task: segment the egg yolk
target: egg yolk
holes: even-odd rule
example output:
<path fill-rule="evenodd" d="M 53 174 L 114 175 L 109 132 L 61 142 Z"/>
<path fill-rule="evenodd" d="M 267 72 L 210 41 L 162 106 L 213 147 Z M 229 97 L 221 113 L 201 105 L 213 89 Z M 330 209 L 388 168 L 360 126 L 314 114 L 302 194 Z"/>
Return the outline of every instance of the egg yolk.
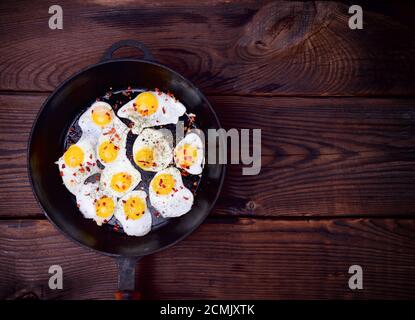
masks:
<path fill-rule="evenodd" d="M 97 125 L 102 126 L 100 127 L 108 125 L 112 121 L 112 117 L 111 112 L 107 107 L 103 106 L 96 106 L 91 112 L 92 121 Z"/>
<path fill-rule="evenodd" d="M 124 204 L 124 212 L 127 218 L 127 219 L 136 220 L 142 217 L 143 216 L 146 209 L 146 203 L 141 198 L 137 197 L 130 197 Z"/>
<path fill-rule="evenodd" d="M 101 143 L 98 149 L 98 152 L 100 159 L 106 163 L 109 163 L 114 161 L 117 157 L 119 148 L 116 146 L 110 141 L 106 141 L 102 143 Z"/>
<path fill-rule="evenodd" d="M 95 205 L 96 215 L 99 217 L 104 218 L 108 218 L 113 214 L 115 206 L 113 199 L 105 196 L 96 201 Z"/>
<path fill-rule="evenodd" d="M 171 174 L 159 174 L 152 180 L 151 185 L 153 191 L 160 195 L 166 195 L 170 194 L 173 190 L 175 185 L 175 180 Z"/>
<path fill-rule="evenodd" d="M 75 145 L 71 145 L 68 149 L 64 154 L 64 161 L 66 165 L 73 168 L 78 166 L 82 164 L 84 160 L 84 153 L 82 149 L 79 146 Z"/>
<path fill-rule="evenodd" d="M 176 162 L 180 167 L 189 169 L 188 168 L 191 166 L 196 162 L 198 153 L 197 148 L 192 145 L 188 144 L 184 143 L 186 144 L 181 145 L 177 148 L 175 153 L 176 161 Z"/>
<path fill-rule="evenodd" d="M 158 105 L 158 101 L 156 97 L 153 93 L 149 92 L 144 92 L 139 94 L 135 100 L 135 107 L 136 111 L 140 113 L 141 116 L 145 117 L 153 114 L 157 111 Z"/>
<path fill-rule="evenodd" d="M 136 152 L 134 159 L 135 163 L 141 168 L 143 169 L 147 169 L 153 167 L 154 157 L 154 153 L 152 148 L 147 147 L 143 147 Z"/>
<path fill-rule="evenodd" d="M 121 173 L 114 174 L 112 177 L 110 185 L 113 190 L 117 192 L 124 192 L 131 187 L 132 183 L 132 177 L 129 173 L 119 172 Z"/>

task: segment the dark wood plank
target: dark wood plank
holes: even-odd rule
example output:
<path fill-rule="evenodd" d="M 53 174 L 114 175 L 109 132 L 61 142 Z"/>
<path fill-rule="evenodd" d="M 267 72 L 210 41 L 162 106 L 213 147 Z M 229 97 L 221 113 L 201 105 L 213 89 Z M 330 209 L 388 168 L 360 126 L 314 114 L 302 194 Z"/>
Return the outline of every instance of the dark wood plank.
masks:
<path fill-rule="evenodd" d="M 216 109 L 225 128 L 262 128 L 263 162 L 262 172 L 257 176 L 242 176 L 242 166 L 230 165 L 225 183 L 225 187 L 218 204 L 215 214 L 284 216 L 375 215 L 415 214 L 415 154 L 414 99 L 324 98 L 320 99 L 286 98 L 209 97 Z M 41 212 L 34 200 L 29 184 L 26 169 L 26 146 L 32 122 L 45 96 L 15 95 L 1 95 L 0 102 L 0 217 L 42 217 Z"/>
<path fill-rule="evenodd" d="M 189 78 L 207 94 L 292 95 L 413 95 L 415 86 L 413 77 L 415 62 L 415 31 L 411 15 L 415 8 L 410 2 L 398 5 L 378 6 L 364 2 L 364 30 L 350 30 L 348 26 L 348 5 L 335 2 L 222 1 L 183 1 L 166 1 L 150 2 L 138 1 L 112 4 L 108 1 L 79 2 L 61 1 L 64 12 L 64 30 L 50 30 L 48 26 L 50 1 L 2 1 L 0 5 L 0 90 L 49 91 L 75 72 L 98 61 L 107 47 L 119 40 L 129 38 L 141 40 L 150 48 L 158 61 L 171 67 Z"/>
<path fill-rule="evenodd" d="M 138 286 L 144 298 L 151 299 L 310 299 L 322 299 L 415 298 L 415 276 L 413 270 L 415 258 L 415 222 L 411 220 L 382 220 L 351 219 L 308 221 L 288 221 L 260 220 L 242 218 L 233 220 L 209 219 L 193 235 L 174 247 L 160 253 L 142 259 L 138 268 Z M 116 268 L 113 260 L 81 247 L 65 238 L 46 221 L 25 220 L 21 221 L 0 221 L 0 298 L 13 297 L 30 291 L 45 299 L 61 298 L 66 299 L 111 299 L 116 288 Z M 63 291 L 53 291 L 48 288 L 48 267 L 54 264 L 62 265 L 64 274 Z M 351 291 L 348 287 L 348 267 L 354 264 L 362 265 L 364 273 L 363 281 L 364 289 L 360 291 Z"/>

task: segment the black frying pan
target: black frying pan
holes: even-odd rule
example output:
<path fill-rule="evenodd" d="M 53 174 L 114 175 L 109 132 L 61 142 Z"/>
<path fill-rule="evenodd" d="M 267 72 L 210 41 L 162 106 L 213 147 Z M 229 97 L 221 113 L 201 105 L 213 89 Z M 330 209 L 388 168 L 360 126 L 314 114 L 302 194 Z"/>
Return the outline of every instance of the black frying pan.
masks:
<path fill-rule="evenodd" d="M 171 69 L 155 62 L 153 56 L 142 43 L 132 40 L 125 40 L 116 43 L 108 49 L 100 62 L 76 74 L 61 84 L 47 99 L 39 112 L 31 133 L 28 150 L 28 170 L 34 192 L 39 203 L 49 220 L 66 235 L 84 246 L 117 258 L 119 267 L 119 297 L 131 298 L 134 293 L 135 283 L 135 263 L 141 257 L 159 251 L 172 245 L 183 239 L 202 223 L 212 208 L 221 190 L 226 166 L 218 164 L 207 164 L 204 169 L 191 212 L 181 217 L 168 220 L 166 224 L 143 237 L 130 237 L 124 234 L 100 227 L 90 220 L 84 219 L 78 211 L 74 197 L 64 187 L 57 167 L 54 162 L 63 154 L 66 135 L 74 120 L 85 107 L 90 105 L 97 97 L 103 96 L 110 87 L 121 90 L 130 86 L 134 88 L 157 88 L 165 92 L 170 91 L 186 106 L 188 111 L 197 115 L 199 128 L 206 132 L 208 128 L 220 129 L 218 118 L 204 95 L 189 81 Z M 138 48 L 144 53 L 143 59 L 112 59 L 113 53 L 120 48 L 126 46 Z"/>

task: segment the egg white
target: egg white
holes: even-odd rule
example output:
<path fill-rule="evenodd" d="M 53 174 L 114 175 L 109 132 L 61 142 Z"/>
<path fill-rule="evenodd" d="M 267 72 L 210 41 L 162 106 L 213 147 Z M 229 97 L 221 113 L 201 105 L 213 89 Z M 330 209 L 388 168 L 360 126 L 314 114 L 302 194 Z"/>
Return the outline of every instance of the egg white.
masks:
<path fill-rule="evenodd" d="M 180 116 L 182 116 L 186 111 L 185 105 L 169 95 L 159 91 L 150 91 L 157 98 L 158 106 L 156 112 L 148 116 L 144 117 L 138 112 L 134 108 L 135 99 L 136 97 L 124 105 L 118 110 L 117 115 L 121 118 L 126 118 L 135 123 L 131 131 L 135 134 L 139 134 L 142 130 L 144 128 L 163 125 L 170 124 L 176 124 Z"/>
<path fill-rule="evenodd" d="M 78 166 L 73 168 L 66 165 L 64 159 L 64 155 L 61 156 L 56 163 L 58 165 L 61 177 L 62 177 L 63 183 L 70 192 L 75 195 L 78 193 L 80 187 L 88 177 L 95 174 L 100 172 L 101 170 L 98 166 L 96 160 L 97 160 L 93 141 L 90 136 L 86 135 L 82 135 L 79 141 L 74 144 L 81 148 L 84 154 L 84 161 L 82 162 L 82 166 Z"/>
<path fill-rule="evenodd" d="M 152 187 L 152 183 L 150 183 L 149 190 L 149 196 L 151 204 L 162 216 L 166 218 L 173 217 L 178 217 L 183 215 L 190 211 L 192 207 L 194 199 L 193 193 L 183 185 L 182 177 L 179 170 L 173 167 L 169 167 L 165 169 L 158 172 L 153 178 L 154 179 L 161 174 L 171 174 L 176 181 L 175 186 L 176 192 L 172 191 L 170 194 L 164 195 L 160 195 L 155 192 Z"/>
<path fill-rule="evenodd" d="M 154 166 L 147 168 L 140 168 L 146 171 L 150 171 L 155 172 L 159 171 L 167 167 L 171 163 L 173 158 L 173 154 L 171 136 L 164 134 L 162 130 L 148 129 L 144 129 L 137 137 L 133 145 L 133 156 L 135 157 L 136 154 L 141 148 L 146 147 L 152 149 L 155 157 L 154 161 Z"/>
<path fill-rule="evenodd" d="M 99 182 L 94 182 L 96 183 L 91 183 L 83 184 L 76 195 L 76 199 L 78 207 L 83 216 L 88 219 L 92 219 L 100 226 L 110 220 L 114 214 L 116 210 L 117 203 L 117 199 L 106 193 L 103 190 L 99 189 Z M 114 211 L 112 215 L 106 218 L 104 218 L 97 216 L 95 206 L 95 201 L 105 196 L 111 198 L 114 202 L 115 206 Z"/>
<path fill-rule="evenodd" d="M 123 196 L 131 191 L 138 185 L 141 180 L 141 176 L 140 172 L 136 169 L 134 167 L 129 160 L 125 155 L 125 154 L 115 162 L 109 164 L 102 170 L 100 182 L 100 188 L 107 193 L 118 198 Z M 132 182 L 131 186 L 122 192 L 119 192 L 111 188 L 111 180 L 114 175 L 121 172 L 127 173 L 132 176 Z"/>
<path fill-rule="evenodd" d="M 78 123 L 82 131 L 82 133 L 93 137 L 96 141 L 103 131 L 114 126 L 114 120 L 117 119 L 113 110 L 111 106 L 107 103 L 102 101 L 97 101 L 92 104 L 79 118 Z M 100 126 L 95 123 L 92 119 L 92 110 L 98 106 L 103 106 L 108 109 L 108 112 L 110 112 L 112 119 L 108 124 L 104 126 Z M 121 120 L 118 119 L 121 123 Z"/>
<path fill-rule="evenodd" d="M 176 166 L 190 173 L 190 174 L 197 175 L 202 173 L 204 164 L 204 147 L 201 139 L 196 133 L 190 132 L 176 145 L 174 152 L 174 157 Z M 176 154 L 178 149 L 185 144 L 189 144 L 197 149 L 197 157 L 194 163 L 188 168 L 182 167 L 176 160 Z"/>
<path fill-rule="evenodd" d="M 101 144 L 107 141 L 111 142 L 118 147 L 118 154 L 115 160 L 110 162 L 114 162 L 123 157 L 126 153 L 126 144 L 129 128 L 117 117 L 115 117 L 112 126 L 107 127 L 107 128 L 102 130 L 101 134 L 99 135 L 97 144 L 96 145 L 96 151 L 97 157 L 101 163 L 105 166 L 108 164 L 100 157 L 99 152 L 99 148 Z"/>
<path fill-rule="evenodd" d="M 136 236 L 143 236 L 150 232 L 152 224 L 152 217 L 150 212 L 147 206 L 146 200 L 147 196 L 146 192 L 142 191 L 132 191 L 121 198 L 118 202 L 117 209 L 115 213 L 115 216 L 122 226 L 124 231 L 127 235 Z M 124 211 L 124 206 L 126 201 L 132 197 L 137 197 L 142 199 L 146 204 L 146 208 L 143 216 L 136 220 L 128 219 L 127 218 Z"/>

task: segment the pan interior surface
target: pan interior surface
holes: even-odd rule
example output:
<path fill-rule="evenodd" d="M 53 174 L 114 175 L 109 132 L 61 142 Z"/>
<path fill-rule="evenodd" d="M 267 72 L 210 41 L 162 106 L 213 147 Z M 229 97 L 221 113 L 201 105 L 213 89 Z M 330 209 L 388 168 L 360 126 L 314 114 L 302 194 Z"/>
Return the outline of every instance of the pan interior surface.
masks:
<path fill-rule="evenodd" d="M 153 230 L 145 237 L 130 237 L 123 233 L 111 232 L 84 218 L 77 208 L 73 198 L 62 183 L 55 161 L 63 154 L 68 131 L 78 115 L 98 97 L 105 95 L 108 90 L 121 90 L 128 87 L 137 88 L 157 88 L 165 92 L 170 91 L 186 106 L 187 112 L 196 114 L 198 119 L 198 127 L 206 133 L 207 128 L 218 129 L 220 126 L 216 116 L 206 99 L 190 82 L 171 70 L 158 64 L 126 59 L 97 64 L 85 70 L 66 81 L 48 98 L 40 112 L 32 131 L 29 149 L 29 173 L 34 191 L 39 202 L 48 217 L 61 231 L 81 244 L 110 255 L 141 256 L 155 252 L 173 244 L 187 235 L 203 222 L 213 206 L 220 191 L 224 174 L 224 165 L 214 164 L 206 164 L 200 181 L 192 210 L 182 217 L 170 219 L 167 224 Z"/>

